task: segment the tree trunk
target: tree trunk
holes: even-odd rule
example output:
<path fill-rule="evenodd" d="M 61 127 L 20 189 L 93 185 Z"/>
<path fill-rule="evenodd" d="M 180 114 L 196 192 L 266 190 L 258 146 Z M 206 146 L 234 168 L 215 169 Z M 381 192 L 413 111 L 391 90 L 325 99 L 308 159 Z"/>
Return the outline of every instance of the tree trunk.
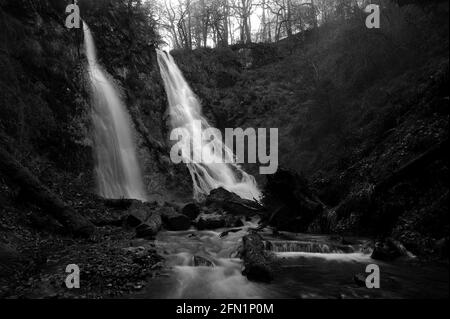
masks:
<path fill-rule="evenodd" d="M 266 5 L 265 0 L 263 0 L 262 3 L 262 20 L 261 18 L 262 29 L 261 42 L 267 42 L 267 31 L 266 14 Z"/>
<path fill-rule="evenodd" d="M 247 17 L 244 19 L 244 23 L 245 33 L 246 41 L 244 42 L 248 43 L 251 43 L 251 35 L 249 23 L 249 17 Z"/>
<path fill-rule="evenodd" d="M 287 37 L 291 37 L 292 35 L 292 29 L 291 12 L 291 4 L 290 0 L 287 0 L 287 4 L 286 21 L 286 27 Z"/>

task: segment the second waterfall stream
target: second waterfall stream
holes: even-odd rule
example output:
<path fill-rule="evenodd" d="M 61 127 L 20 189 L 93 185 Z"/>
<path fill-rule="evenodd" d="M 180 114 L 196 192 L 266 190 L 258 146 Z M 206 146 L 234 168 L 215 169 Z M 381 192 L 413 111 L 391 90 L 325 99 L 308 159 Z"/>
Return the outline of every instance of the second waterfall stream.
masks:
<path fill-rule="evenodd" d="M 133 138 L 130 117 L 121 99 L 118 88 L 113 83 L 111 76 L 98 64 L 94 41 L 90 30 L 86 23 L 83 23 L 85 49 L 88 62 L 88 75 L 91 88 L 93 108 L 92 113 L 94 132 L 94 151 L 96 159 L 96 165 L 95 169 L 99 195 L 108 198 L 132 198 L 146 201 L 145 193 Z"/>
<path fill-rule="evenodd" d="M 186 129 L 190 134 L 190 139 L 186 141 L 182 148 L 182 157 L 188 168 L 193 181 L 194 194 L 194 198 L 199 200 L 215 188 L 222 187 L 238 195 L 242 198 L 252 200 L 261 198 L 261 193 L 253 176 L 249 175 L 238 166 L 235 161 L 233 151 L 226 146 L 217 135 L 211 140 L 202 140 L 200 144 L 193 141 L 193 136 L 202 136 L 202 132 L 210 126 L 206 119 L 202 114 L 200 102 L 193 92 L 184 78 L 181 72 L 170 53 L 157 50 L 158 61 L 168 100 L 171 125 L 173 129 L 182 128 Z M 197 162 L 192 160 L 188 153 L 194 153 L 215 157 L 214 149 L 220 149 L 223 158 L 211 158 L 206 162 Z M 198 122 L 202 125 L 194 125 Z"/>

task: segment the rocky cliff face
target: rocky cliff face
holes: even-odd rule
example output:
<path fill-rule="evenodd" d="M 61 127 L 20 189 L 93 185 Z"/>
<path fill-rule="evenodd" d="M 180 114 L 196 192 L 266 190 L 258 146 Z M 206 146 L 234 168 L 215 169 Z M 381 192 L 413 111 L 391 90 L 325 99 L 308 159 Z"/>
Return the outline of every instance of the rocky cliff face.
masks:
<path fill-rule="evenodd" d="M 80 185 L 89 185 L 87 191 L 96 191 L 92 173 L 93 165 L 89 92 L 86 80 L 86 59 L 84 55 L 82 29 L 65 29 L 65 3 L 58 1 L 2 1 L 0 9 L 2 30 L 0 65 L 1 69 L 0 83 L 1 89 L 0 129 L 4 145 L 26 166 L 30 167 L 37 176 L 59 188 L 69 179 Z M 190 196 L 190 184 L 188 172 L 181 167 L 173 167 L 167 155 L 165 118 L 166 100 L 156 61 L 155 47 L 159 41 L 153 25 L 147 19 L 145 6 L 128 8 L 122 1 L 111 1 L 107 3 L 80 1 L 81 16 L 91 26 L 101 63 L 117 82 L 132 118 L 147 190 L 151 199 L 163 201 L 172 197 L 182 199 Z"/>

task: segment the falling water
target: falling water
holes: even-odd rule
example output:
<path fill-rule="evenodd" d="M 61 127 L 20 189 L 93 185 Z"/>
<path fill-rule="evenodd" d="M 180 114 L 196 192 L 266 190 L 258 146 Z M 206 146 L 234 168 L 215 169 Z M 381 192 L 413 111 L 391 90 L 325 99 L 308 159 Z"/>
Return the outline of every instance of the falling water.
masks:
<path fill-rule="evenodd" d="M 97 62 L 94 40 L 87 24 L 83 23 L 85 47 L 88 61 L 88 74 L 92 89 L 92 100 L 94 107 L 92 113 L 94 128 L 94 149 L 96 160 L 95 171 L 100 195 L 106 198 L 132 198 L 142 200 L 146 199 L 140 171 L 136 156 L 135 148 L 132 137 L 131 124 L 129 116 L 114 84 L 110 76 Z"/>
<path fill-rule="evenodd" d="M 216 188 L 221 187 L 235 193 L 241 197 L 252 200 L 254 199 L 259 200 L 261 196 L 254 177 L 243 171 L 236 163 L 234 154 L 222 141 L 220 137 L 214 134 L 213 139 L 205 140 L 202 137 L 202 143 L 194 143 L 192 137 L 197 136 L 202 136 L 202 132 L 210 126 L 207 121 L 202 115 L 200 102 L 190 88 L 176 64 L 172 56 L 168 53 L 158 50 L 157 52 L 159 65 L 167 94 L 169 105 L 169 110 L 172 128 L 183 128 L 189 131 L 191 137 L 181 149 L 181 155 L 189 170 L 193 181 L 194 198 L 200 200 L 212 190 Z M 200 154 L 210 157 L 202 162 L 192 160 L 189 149 L 195 154 Z M 200 121 L 202 125 L 194 125 Z M 218 159 L 218 153 L 223 157 Z M 214 152 L 216 150 L 221 150 L 221 152 Z"/>

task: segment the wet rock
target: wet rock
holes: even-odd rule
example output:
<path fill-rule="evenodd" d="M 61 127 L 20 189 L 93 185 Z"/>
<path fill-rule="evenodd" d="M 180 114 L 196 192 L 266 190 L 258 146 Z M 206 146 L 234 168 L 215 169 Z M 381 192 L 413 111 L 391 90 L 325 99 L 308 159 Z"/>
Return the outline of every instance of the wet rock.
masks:
<path fill-rule="evenodd" d="M 226 219 L 224 215 L 214 214 L 207 214 L 203 215 L 202 213 L 198 219 L 196 226 L 198 230 L 208 230 L 213 229 L 222 228 L 226 226 Z"/>
<path fill-rule="evenodd" d="M 244 226 L 244 224 L 242 220 L 243 219 L 238 218 L 240 219 L 238 219 L 234 222 L 233 227 L 240 227 Z"/>
<path fill-rule="evenodd" d="M 139 201 L 135 201 L 128 210 L 128 215 L 126 219 L 127 224 L 132 227 L 136 227 L 136 237 L 141 238 L 153 238 L 161 228 L 162 222 L 160 214 L 156 211 L 147 205 Z"/>
<path fill-rule="evenodd" d="M 244 225 L 240 217 L 231 215 L 225 215 L 225 226 L 228 227 L 241 227 Z"/>
<path fill-rule="evenodd" d="M 181 212 L 181 205 L 179 203 L 173 202 L 164 202 L 163 206 L 166 207 L 173 208 L 177 213 Z"/>
<path fill-rule="evenodd" d="M 226 236 L 230 233 L 238 232 L 239 231 L 243 229 L 241 228 L 236 228 L 234 229 L 230 229 L 221 233 L 219 236 L 221 238 Z"/>
<path fill-rule="evenodd" d="M 157 232 L 161 229 L 162 221 L 160 214 L 154 213 L 143 223 L 148 226 L 149 226 L 149 229 L 147 230 L 147 234 L 150 229 L 153 233 L 153 236 L 157 234 Z"/>
<path fill-rule="evenodd" d="M 383 241 L 377 241 L 371 256 L 372 259 L 387 261 L 390 261 L 402 256 L 407 257 L 413 257 L 400 242 L 395 240 L 391 238 L 387 238 Z"/>
<path fill-rule="evenodd" d="M 187 216 L 192 220 L 194 220 L 200 213 L 200 208 L 197 204 L 193 203 L 189 203 L 182 208 L 181 213 Z"/>
<path fill-rule="evenodd" d="M 356 284 L 361 287 L 366 287 L 366 274 L 362 273 L 359 273 L 354 275 L 353 279 Z"/>
<path fill-rule="evenodd" d="M 153 212 L 149 207 L 138 201 L 136 201 L 129 207 L 128 211 L 128 215 L 126 219 L 127 224 L 132 227 L 135 227 L 146 221 L 153 213 Z"/>
<path fill-rule="evenodd" d="M 256 233 L 252 233 L 243 237 L 243 249 L 242 247 L 241 257 L 244 263 L 244 267 L 243 274 L 250 280 L 254 281 L 267 282 L 271 282 L 273 279 L 274 268 L 272 259 L 269 253 L 265 249 L 264 241 L 260 235 Z"/>
<path fill-rule="evenodd" d="M 145 223 L 143 223 L 138 226 L 137 226 L 135 230 L 136 234 L 136 237 L 139 238 L 153 239 L 156 234 L 155 230 L 152 227 Z"/>
<path fill-rule="evenodd" d="M 186 230 L 190 228 L 191 224 L 191 222 L 189 218 L 185 215 L 181 214 L 177 212 L 173 208 L 169 207 L 163 207 L 158 211 L 161 215 L 166 229 L 175 231 Z"/>
<path fill-rule="evenodd" d="M 202 266 L 210 267 L 214 267 L 215 266 L 213 262 L 205 257 L 200 256 L 196 255 L 194 256 L 193 257 L 193 263 L 195 267 Z"/>
<path fill-rule="evenodd" d="M 240 215 L 244 216 L 251 215 L 260 214 L 263 210 L 262 206 L 255 201 L 240 198 L 239 196 L 220 187 L 211 191 L 207 198 L 205 202 L 207 206 L 212 207 L 217 209 L 221 209 L 225 210 L 228 214 Z"/>
<path fill-rule="evenodd" d="M 449 256 L 449 238 L 447 237 L 448 238 L 443 238 L 437 241 L 436 242 L 434 246 L 434 250 L 440 257 L 445 258 Z"/>
<path fill-rule="evenodd" d="M 279 169 L 274 175 L 268 175 L 265 191 L 266 195 L 264 201 L 269 213 L 265 218 L 264 222 L 281 230 L 296 232 L 303 232 L 313 225 L 313 221 L 322 215 L 324 208 L 309 186 L 307 180 L 295 172 L 284 169 Z"/>

